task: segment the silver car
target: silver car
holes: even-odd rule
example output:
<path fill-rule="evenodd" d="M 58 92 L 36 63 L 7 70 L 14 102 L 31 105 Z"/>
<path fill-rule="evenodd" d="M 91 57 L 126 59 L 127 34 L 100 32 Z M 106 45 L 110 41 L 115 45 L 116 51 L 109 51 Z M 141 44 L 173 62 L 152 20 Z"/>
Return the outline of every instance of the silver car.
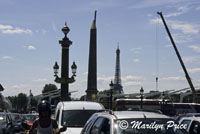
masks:
<path fill-rule="evenodd" d="M 151 112 L 135 111 L 114 111 L 116 112 L 108 111 L 110 112 L 105 112 L 97 113 L 93 114 L 89 120 L 87 122 L 81 132 L 81 134 L 189 134 L 185 131 L 186 125 L 187 124 L 179 124 L 173 119 L 167 116 L 160 114 Z"/>

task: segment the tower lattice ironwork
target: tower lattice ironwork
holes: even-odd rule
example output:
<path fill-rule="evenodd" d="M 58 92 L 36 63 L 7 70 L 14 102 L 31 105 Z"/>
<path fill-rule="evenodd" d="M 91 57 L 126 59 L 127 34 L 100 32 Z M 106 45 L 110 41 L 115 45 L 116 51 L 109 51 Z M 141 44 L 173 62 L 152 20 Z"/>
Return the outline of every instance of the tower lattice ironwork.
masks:
<path fill-rule="evenodd" d="M 114 89 L 113 90 L 118 93 L 120 94 L 123 93 L 123 88 L 121 84 L 121 78 L 120 63 L 120 52 L 119 45 L 116 51 L 116 61 L 115 72 L 114 85 Z"/>

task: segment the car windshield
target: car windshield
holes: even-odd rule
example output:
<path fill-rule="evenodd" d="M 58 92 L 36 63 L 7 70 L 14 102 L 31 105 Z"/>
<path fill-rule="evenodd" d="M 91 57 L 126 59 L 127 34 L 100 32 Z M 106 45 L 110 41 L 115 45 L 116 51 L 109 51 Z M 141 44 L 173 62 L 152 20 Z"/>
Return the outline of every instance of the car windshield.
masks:
<path fill-rule="evenodd" d="M 34 120 L 38 118 L 38 115 L 24 115 L 24 120 L 33 122 Z"/>
<path fill-rule="evenodd" d="M 185 126 L 185 124 L 179 125 L 178 124 L 175 120 L 169 119 L 151 119 L 148 118 L 144 119 L 122 119 L 115 121 L 115 126 L 114 131 L 115 129 L 115 134 L 151 134 L 187 134 L 187 133 L 184 128 Z"/>
<path fill-rule="evenodd" d="M 83 127 L 87 121 L 93 113 L 97 112 L 97 110 L 65 110 L 63 113 L 62 118 L 62 120 L 61 124 L 68 127 Z"/>
<path fill-rule="evenodd" d="M 21 116 L 18 114 L 10 114 L 12 121 L 21 121 Z"/>

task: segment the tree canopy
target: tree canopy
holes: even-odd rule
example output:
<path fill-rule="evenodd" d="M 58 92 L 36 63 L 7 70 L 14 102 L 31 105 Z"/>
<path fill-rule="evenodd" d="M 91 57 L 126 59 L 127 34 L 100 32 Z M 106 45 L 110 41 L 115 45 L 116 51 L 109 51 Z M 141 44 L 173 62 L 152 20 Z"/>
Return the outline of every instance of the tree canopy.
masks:
<path fill-rule="evenodd" d="M 44 93 L 52 91 L 57 90 L 57 86 L 54 84 L 45 84 L 44 89 L 43 87 L 42 93 Z"/>

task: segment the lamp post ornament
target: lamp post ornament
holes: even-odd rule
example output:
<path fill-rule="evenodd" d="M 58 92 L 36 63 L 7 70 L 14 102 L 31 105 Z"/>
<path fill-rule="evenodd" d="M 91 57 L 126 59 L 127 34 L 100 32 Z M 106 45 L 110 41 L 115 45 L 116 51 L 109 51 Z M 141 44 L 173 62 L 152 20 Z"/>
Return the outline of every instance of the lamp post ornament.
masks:
<path fill-rule="evenodd" d="M 59 78 L 58 74 L 59 66 L 57 62 L 56 61 L 54 67 L 53 65 L 54 72 L 55 82 L 61 84 L 61 101 L 68 101 L 72 99 L 69 96 L 69 83 L 71 83 L 75 82 L 76 71 L 77 67 L 74 61 L 71 67 L 72 71 L 72 75 L 69 79 L 69 47 L 72 43 L 67 36 L 70 30 L 66 23 L 62 29 L 63 34 L 64 32 L 64 38 L 61 39 L 63 40 L 59 40 L 59 45 L 60 43 L 62 48 L 61 63 L 61 75 Z"/>

